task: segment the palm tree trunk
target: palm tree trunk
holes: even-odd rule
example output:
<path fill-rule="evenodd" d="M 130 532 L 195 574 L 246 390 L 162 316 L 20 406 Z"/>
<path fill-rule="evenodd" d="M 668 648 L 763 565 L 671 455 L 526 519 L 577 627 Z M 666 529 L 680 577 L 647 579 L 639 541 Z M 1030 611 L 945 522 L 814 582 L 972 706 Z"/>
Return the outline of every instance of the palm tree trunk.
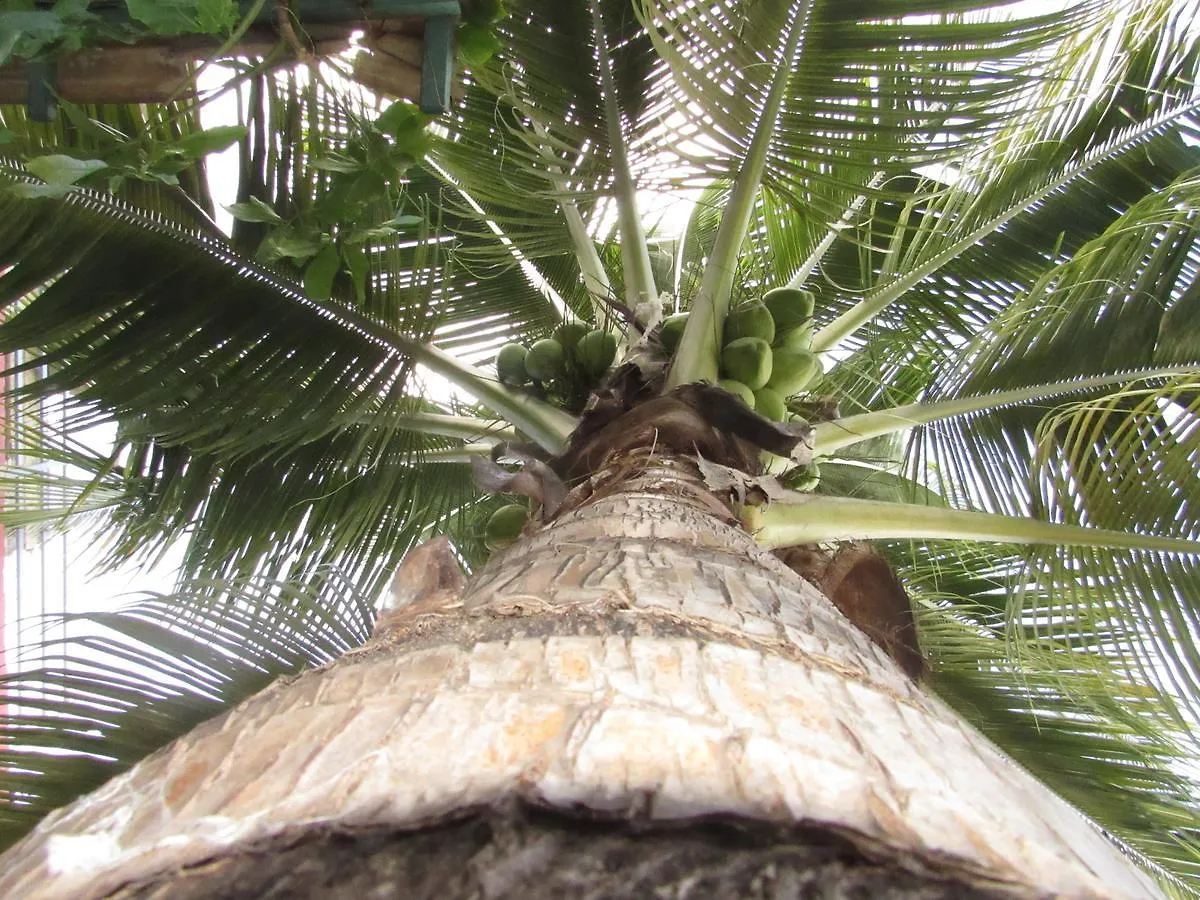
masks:
<path fill-rule="evenodd" d="M 1098 830 L 920 688 L 823 596 L 739 529 L 685 459 L 624 459 L 615 478 L 596 477 L 588 500 L 497 556 L 462 593 L 442 591 L 391 613 L 370 643 L 327 668 L 276 684 L 48 819 L 0 860 L 0 896 L 86 898 L 126 885 L 130 896 L 268 896 L 267 884 L 284 896 L 437 896 L 712 896 L 879 896 L 1157 896 L 1153 887 Z"/>

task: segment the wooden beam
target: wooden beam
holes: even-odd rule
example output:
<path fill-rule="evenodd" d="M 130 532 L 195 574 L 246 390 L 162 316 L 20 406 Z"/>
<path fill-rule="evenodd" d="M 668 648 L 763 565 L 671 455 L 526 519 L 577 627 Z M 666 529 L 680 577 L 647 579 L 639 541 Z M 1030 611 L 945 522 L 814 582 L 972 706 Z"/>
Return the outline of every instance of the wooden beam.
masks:
<path fill-rule="evenodd" d="M 78 52 L 59 59 L 53 89 L 64 99 L 80 103 L 96 103 L 101 102 L 130 103 L 163 101 L 174 94 L 187 83 L 193 71 L 192 60 L 165 47 L 141 45 L 115 48 L 96 48 Z M 28 103 L 30 75 L 26 64 L 21 63 L 0 68 L 0 104 Z"/>
<path fill-rule="evenodd" d="M 152 103 L 190 94 L 186 89 L 198 62 L 212 57 L 218 48 L 210 38 L 183 37 L 170 40 L 97 46 L 57 58 L 53 89 L 64 99 L 78 103 Z M 349 47 L 351 33 L 366 24 L 377 38 L 405 48 L 404 67 L 416 67 L 416 85 L 393 71 L 384 78 L 388 96 L 417 100 L 420 94 L 420 57 L 423 20 L 406 17 L 344 23 L 318 23 L 305 27 L 304 36 L 310 43 L 313 55 L 320 57 L 342 52 Z M 222 58 L 265 57 L 284 46 L 272 27 L 255 27 L 234 47 L 228 50 Z M 26 104 L 29 99 L 30 70 L 23 62 L 0 67 L 0 104 Z M 291 56 L 280 56 L 280 65 L 293 61 Z"/>

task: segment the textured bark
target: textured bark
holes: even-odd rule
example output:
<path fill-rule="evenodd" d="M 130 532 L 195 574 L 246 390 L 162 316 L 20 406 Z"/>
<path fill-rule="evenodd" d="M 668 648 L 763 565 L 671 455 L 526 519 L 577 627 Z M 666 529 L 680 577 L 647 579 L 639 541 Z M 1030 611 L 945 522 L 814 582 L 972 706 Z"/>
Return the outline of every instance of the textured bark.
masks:
<path fill-rule="evenodd" d="M 271 687 L 49 819 L 0 860 L 0 896 L 83 899 L 313 831 L 435 829 L 474 810 L 510 809 L 514 803 L 653 826 L 686 825 L 719 816 L 822 835 L 887 868 L 977 888 L 1024 896 L 1154 897 L 1151 885 L 1095 828 L 909 679 L 880 647 L 843 617 L 823 595 L 739 530 L 683 461 L 615 459 L 616 483 L 597 477 L 585 503 L 496 557 L 463 594 L 425 590 L 421 604 L 392 611 L 379 638 L 330 667 Z"/>
<path fill-rule="evenodd" d="M 813 546 L 793 547 L 775 551 L 775 555 L 822 591 L 843 614 L 888 653 L 910 677 L 920 678 L 926 669 L 920 650 L 910 598 L 883 556 L 866 542 L 849 542 L 831 554 Z"/>
<path fill-rule="evenodd" d="M 752 823 L 706 822 L 678 828 L 650 828 L 624 823 L 599 823 L 535 810 L 512 815 L 478 815 L 413 833 L 377 829 L 363 832 L 308 832 L 298 840 L 276 840 L 209 863 L 122 889 L 113 896 L 122 900 L 361 900 L 365 897 L 401 897 L 410 900 L 457 900 L 493 898 L 600 900 L 604 898 L 642 897 L 735 900 L 746 898 L 817 898 L 824 900 L 987 900 L 1008 895 L 866 859 L 849 843 L 822 832 L 797 833 Z"/>

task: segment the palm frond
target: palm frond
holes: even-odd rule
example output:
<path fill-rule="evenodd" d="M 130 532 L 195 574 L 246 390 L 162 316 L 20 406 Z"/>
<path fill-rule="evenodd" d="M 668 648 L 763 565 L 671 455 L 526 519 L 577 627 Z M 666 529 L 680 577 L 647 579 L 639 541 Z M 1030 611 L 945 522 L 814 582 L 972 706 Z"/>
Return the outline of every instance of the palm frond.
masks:
<path fill-rule="evenodd" d="M 1180 316 L 1195 289 L 1197 249 L 1195 175 L 1186 169 L 1167 184 L 1128 204 L 1102 232 L 1046 271 L 989 323 L 975 342 L 960 350 L 961 366 L 950 367 L 933 391 L 950 395 L 1028 383 L 1048 371 L 1075 377 L 1116 371 L 1126 364 L 1151 365 L 1159 359 L 1188 363 L 1193 376 L 1091 395 L 1047 411 L 1019 408 L 952 420 L 913 433 L 910 471 L 942 491 L 952 490 L 958 504 L 1136 533 L 1186 537 L 1195 536 L 1195 374 L 1200 368 L 1200 349 L 1190 323 Z M 1094 645 L 1121 623 L 1120 634 L 1107 640 L 1141 668 L 1140 677 L 1194 712 L 1200 692 L 1193 641 L 1196 594 L 1194 558 L 1059 548 L 1028 554 L 1029 584 L 1015 594 L 1011 615 L 1041 621 L 1043 633 L 1072 645 Z M 1162 141 L 1158 160 L 1177 165 L 1196 151 Z"/>
<path fill-rule="evenodd" d="M 1197 469 L 1200 465 L 1200 395 L 1193 389 L 1165 401 L 1163 392 L 1146 390 L 1070 405 L 1045 420 L 1039 430 L 1034 475 L 1035 507 L 1040 515 L 1059 521 L 1194 539 L 1200 532 L 1195 506 Z M 1135 551 L 1106 555 L 1080 549 L 1058 548 L 1030 555 L 1029 570 L 1040 573 L 1039 583 L 1056 588 L 1052 596 L 1014 596 L 1014 615 L 1038 617 L 1043 631 L 1067 643 L 1079 632 L 1078 622 L 1126 622 L 1130 636 L 1120 647 L 1129 657 L 1138 659 L 1147 677 L 1196 713 L 1200 710 L 1200 648 L 1197 644 L 1200 582 L 1193 559 Z"/>
<path fill-rule="evenodd" d="M 266 270 L 239 260 L 220 245 L 141 216 L 123 205 L 81 194 L 68 205 L 5 199 L 17 208 L 3 237 L 9 255 L 20 246 L 19 260 L 0 277 L 0 292 L 17 311 L 0 328 L 4 350 L 30 349 L 16 369 L 28 373 L 16 396 L 69 395 L 72 421 L 93 425 L 97 418 L 119 423 L 120 466 L 82 456 L 77 461 L 116 502 L 112 558 L 151 557 L 175 538 L 190 535 L 184 570 L 193 575 L 243 575 L 264 571 L 297 578 L 336 559 L 367 586 L 381 584 L 413 541 L 432 523 L 449 517 L 474 499 L 472 483 L 450 468 L 426 476 L 419 467 L 422 453 L 456 446 L 458 439 L 421 435 L 404 416 L 434 410 L 408 393 L 413 357 L 437 364 L 410 338 L 337 302 L 315 303 Z M 556 410 L 542 421 L 562 435 L 571 428 L 569 418 Z M 484 396 L 500 385 L 481 379 Z M 530 411 L 546 406 L 526 397 Z"/>
<path fill-rule="evenodd" d="M 879 285 L 814 336 L 814 350 L 823 351 L 832 347 L 887 308 L 909 290 L 1014 219 L 1103 166 L 1121 163 L 1122 157 L 1154 140 L 1171 140 L 1181 131 L 1194 134 L 1200 100 L 1187 100 L 1125 130 L 1109 144 L 1096 148 L 1048 178 L 1039 171 L 1024 184 L 1022 168 L 1003 158 L 986 160 L 981 170 L 972 170 L 961 176 L 959 186 L 941 192 L 914 227 L 894 235 Z M 1002 170 L 1006 177 L 997 177 Z"/>
<path fill-rule="evenodd" d="M 62 616 L 70 636 L 34 645 L 13 673 L 0 676 L 0 703 L 7 712 L 0 720 L 0 847 L 12 844 L 48 812 L 89 791 L 163 745 L 283 676 L 330 662 L 367 639 L 374 619 L 374 602 L 336 572 L 327 572 L 307 590 L 264 580 L 212 583 L 201 598 L 186 594 L 149 596 L 119 612 Z M 212 594 L 224 599 L 212 606 Z"/>
<path fill-rule="evenodd" d="M 918 538 L 958 538 L 967 540 L 1027 543 L 1031 545 L 1072 546 L 1194 556 L 1200 554 L 1200 541 L 1184 536 L 1138 533 L 952 508 L 817 495 L 797 492 L 779 493 L 770 504 L 743 506 L 740 520 L 762 546 L 771 549 L 802 544 L 853 539 Z"/>
<path fill-rule="evenodd" d="M 509 390 L 489 376 L 387 324 L 342 304 L 314 301 L 269 270 L 240 259 L 220 242 L 178 228 L 100 195 L 75 191 L 64 205 L 6 197 L 13 216 L 0 238 L 3 259 L 19 257 L 3 276 L 1 301 L 24 306 L 4 324 L 4 349 L 43 348 L 21 370 L 53 363 L 57 370 L 38 381 L 38 390 L 71 392 L 85 403 L 96 398 L 95 372 L 110 368 L 128 376 L 123 385 L 145 405 L 109 398 L 108 407 L 128 417 L 149 409 L 161 410 L 160 435 L 216 448 L 242 439 L 244 452 L 287 437 L 290 430 L 310 436 L 334 429 L 382 395 L 396 396 L 412 361 L 420 362 L 494 406 L 534 437 L 556 448 L 574 424 L 571 418 L 540 401 Z M 319 325 L 331 319 L 345 332 L 339 341 L 300 353 L 281 327 L 283 323 Z M 416 309 L 423 311 L 441 260 L 436 242 L 421 242 L 424 260 L 409 277 L 408 292 Z M 155 347 L 157 356 L 150 358 L 142 329 L 160 326 L 175 325 L 178 340 Z M 186 371 L 202 358 L 215 382 L 203 385 L 203 412 L 197 405 L 195 377 Z M 251 375 L 258 386 L 256 407 L 231 400 Z M 246 276 L 235 296 L 223 297 L 218 287 L 234 271 Z M 287 425 L 281 411 L 308 411 L 308 420 Z M 270 382 L 261 382 L 259 369 L 279 362 Z M 337 387 L 352 385 L 353 398 L 340 397 Z M 96 283 L 112 286 L 101 294 L 89 289 Z M 90 321 L 98 315 L 111 316 L 101 324 Z M 215 418 L 202 424 L 198 412 Z"/>
<path fill-rule="evenodd" d="M 842 181 L 843 192 L 838 202 L 821 211 L 834 222 L 859 185 L 867 184 L 878 171 L 903 171 L 920 160 L 951 154 L 994 131 L 1010 107 L 1033 92 L 1034 52 L 1063 39 L 1099 16 L 1099 6 L 1080 3 L 1057 15 L 999 20 L 988 13 L 1002 5 L 984 2 L 931 4 L 914 17 L 886 3 L 811 2 L 801 44 L 785 59 L 774 51 L 793 6 L 786 3 L 746 3 L 730 0 L 709 7 L 645 0 L 639 8 L 670 71 L 662 90 L 671 110 L 688 123 L 678 129 L 702 149 L 691 160 L 710 176 L 733 180 L 740 168 L 775 72 L 780 65 L 790 70 L 786 98 L 763 183 L 803 204 L 810 202 L 812 185 L 825 180 Z"/>
<path fill-rule="evenodd" d="M 74 104 L 60 100 L 61 115 L 49 124 L 31 120 L 25 106 L 0 105 L 0 127 L 12 135 L 4 153 L 26 159 L 53 154 L 102 160 L 110 166 L 99 175 L 107 179 L 117 197 L 183 224 L 214 235 L 218 233 L 206 173 L 204 150 L 201 124 L 195 110 L 178 104 L 160 105 Z"/>
<path fill-rule="evenodd" d="M 768 84 L 752 128 L 746 133 L 747 145 L 740 169 L 733 182 L 714 241 L 711 255 L 705 264 L 698 292 L 692 302 L 690 315 L 668 375 L 668 386 L 674 387 L 697 380 L 716 381 L 722 326 L 729 309 L 738 258 L 747 234 L 765 172 L 774 134 L 782 112 L 788 85 L 789 64 L 804 44 L 813 11 L 812 2 L 804 2 L 795 7 L 792 15 L 783 21 L 780 36 L 769 58 L 774 64 L 774 72 Z M 669 43 L 659 41 L 660 52 L 669 53 Z"/>
<path fill-rule="evenodd" d="M 946 380 L 969 389 L 991 390 L 1054 368 L 1059 373 L 1081 374 L 1140 365 L 1200 362 L 1200 328 L 1185 314 L 1191 297 L 1196 292 L 1197 268 L 1200 263 L 1200 169 L 1199 165 L 1135 203 L 1100 235 L 1084 245 L 1069 259 L 1046 271 L 967 351 L 962 374 Z M 1200 119 L 1192 122 L 1191 136 L 1200 137 Z M 1005 347 L 985 346 L 985 341 L 1003 340 Z M 1158 346 L 1160 337 L 1168 339 L 1165 346 Z"/>
<path fill-rule="evenodd" d="M 649 41 L 625 3 L 603 2 L 597 12 L 603 29 L 597 33 L 588 1 L 524 0 L 512 6 L 500 29 L 503 48 L 486 68 L 473 73 L 468 94 L 443 124 L 447 138 L 432 145 L 431 158 L 481 210 L 475 234 L 485 234 L 491 223 L 502 227 L 507 244 L 479 242 L 463 256 L 496 265 L 513 263 L 514 248 L 579 318 L 594 319 L 593 300 L 601 305 L 616 298 L 601 295 L 607 282 L 595 269 L 596 254 L 566 222 L 577 218 L 590 227 L 601 200 L 613 190 L 613 165 L 626 156 L 612 141 L 627 141 L 636 166 L 646 107 L 652 102 L 649 78 L 655 62 Z M 639 260 L 645 252 L 634 239 L 630 244 Z M 601 79 L 601 59 L 612 80 Z M 465 206 L 455 209 L 467 219 Z M 581 268 L 589 280 L 580 282 Z"/>
<path fill-rule="evenodd" d="M 1063 380 L 1054 383 L 1040 384 L 982 395 L 954 397 L 936 402 L 914 403 L 844 417 L 831 421 L 817 423 L 814 427 L 814 447 L 817 455 L 832 455 L 843 447 L 882 435 L 955 417 L 995 410 L 1072 393 L 1092 392 L 1097 389 L 1137 381 L 1196 374 L 1196 365 L 1134 371 L 1118 370 L 1109 374 Z"/>
<path fill-rule="evenodd" d="M 503 343 L 553 328 L 562 316 L 536 284 L 532 284 L 510 253 L 482 260 L 479 250 L 496 245 L 496 235 L 479 227 L 478 215 L 452 200 L 457 191 L 431 169 L 414 165 L 430 144 L 423 117 L 403 103 L 393 104 L 380 112 L 362 92 L 319 77 L 300 78 L 296 71 L 257 77 L 247 96 L 247 124 L 237 196 L 239 204 L 259 203 L 275 214 L 278 224 L 236 219 L 232 243 L 245 254 L 270 261 L 286 275 L 299 282 L 324 254 L 334 261 L 325 294 L 363 310 L 415 338 L 432 339 L 445 350 L 469 344 L 475 359 L 484 360 Z M 438 264 L 430 247 L 441 248 Z"/>
<path fill-rule="evenodd" d="M 948 231 L 959 224 L 944 212 L 959 207 L 986 210 L 1038 187 L 1038 179 L 1101 156 L 1119 145 L 1132 128 L 1189 102 L 1194 92 L 1194 63 L 1200 44 L 1194 31 L 1184 26 L 1196 4 L 1189 2 L 1150 2 L 1115 5 L 1067 40 L 1055 53 L 1054 69 L 1036 82 L 1045 104 L 1024 104 L 978 157 L 984 169 L 974 173 L 959 159 L 953 166 L 921 170 L 936 177 L 925 186 L 909 185 L 910 201 L 883 194 L 863 206 L 856 222 L 821 260 L 819 282 L 808 285 L 819 292 L 818 321 L 828 323 L 906 268 L 897 264 L 910 233 Z M 1142 143 L 1134 142 L 1115 160 L 1101 162 L 944 264 L 938 272 L 913 285 L 867 327 L 863 337 L 876 345 L 873 357 L 888 360 L 910 348 L 927 348 L 939 369 L 943 359 L 954 359 L 979 326 L 1033 286 L 1049 265 L 1067 259 L 1141 198 L 1162 189 L 1200 161 L 1193 144 L 1188 144 L 1189 117 L 1184 116 L 1175 127 Z M 952 187 L 972 195 L 954 200 Z"/>
<path fill-rule="evenodd" d="M 1190 754 L 1190 740 L 1167 703 L 1119 660 L 1079 650 L 1044 637 L 997 636 L 968 623 L 973 611 L 970 596 L 929 590 L 946 585 L 945 570 L 961 563 L 943 547 L 894 547 L 894 554 L 918 602 L 920 641 L 931 668 L 930 685 L 959 712 L 1028 769 L 1138 853 L 1148 867 L 1189 897 L 1200 873 L 1197 784 L 1178 770 Z M 966 564 L 976 578 L 1004 557 L 975 552 Z M 924 559 L 938 559 L 940 577 L 921 584 L 932 568 Z M 983 622 L 994 617 L 986 606 L 975 613 Z"/>
<path fill-rule="evenodd" d="M 956 710 L 1019 761 L 1144 858 L 1138 861 L 1159 878 L 1170 896 L 1195 896 L 1200 849 L 1195 828 L 1200 789 L 1190 771 L 1196 738 L 1174 700 L 1146 680 L 1137 662 L 1120 651 L 1125 625 L 1116 619 L 1089 644 L 1077 638 L 1068 644 L 1038 630 L 1031 618 L 1014 624 L 1007 607 L 1010 593 L 1030 586 L 1027 556 L 1021 547 L 958 541 L 889 541 L 881 544 L 915 602 L 922 650 L 930 663 L 930 684 Z"/>
<path fill-rule="evenodd" d="M 0 469 L 6 499 L 0 521 L 9 526 L 65 529 L 84 523 L 98 531 L 103 564 L 152 564 L 171 550 L 180 551 L 180 581 L 262 574 L 304 584 L 335 563 L 369 594 L 382 590 L 409 548 L 436 527 L 455 534 L 474 526 L 471 511 L 479 499 L 465 466 L 425 466 L 449 450 L 473 446 L 453 437 L 435 436 L 448 431 L 485 439 L 493 432 L 476 420 L 422 412 L 404 413 L 417 404 L 411 400 L 391 416 L 395 424 L 379 425 L 379 418 L 297 446 L 281 446 L 261 455 L 232 458 L 119 434 L 115 447 L 93 449 L 74 439 L 70 430 L 52 429 L 21 416 L 20 443 L 9 443 L 17 461 Z M 94 424 L 87 433 L 94 444 L 98 431 Z"/>

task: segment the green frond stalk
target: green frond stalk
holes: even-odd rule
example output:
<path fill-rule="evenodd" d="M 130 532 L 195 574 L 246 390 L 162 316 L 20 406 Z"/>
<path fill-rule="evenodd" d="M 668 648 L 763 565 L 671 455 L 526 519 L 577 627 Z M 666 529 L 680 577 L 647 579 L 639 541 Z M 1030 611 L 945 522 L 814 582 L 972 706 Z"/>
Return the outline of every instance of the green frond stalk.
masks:
<path fill-rule="evenodd" d="M 786 287 L 795 289 L 803 288 L 825 255 L 844 231 L 853 225 L 870 196 L 864 192 L 857 195 L 844 212 L 838 221 L 829 230 L 787 282 Z M 884 183 L 886 173 L 880 172 L 874 175 L 866 186 L 866 190 L 873 190 Z"/>
<path fill-rule="evenodd" d="M 873 291 L 814 335 L 812 345 L 814 352 L 827 352 L 849 337 L 920 282 L 1017 217 L 1099 166 L 1116 158 L 1123 152 L 1144 142 L 1170 125 L 1200 108 L 1200 99 L 1195 99 L 1163 111 L 1148 121 L 1131 126 L 1110 143 L 1087 154 L 1077 163 L 1070 165 L 1036 189 L 1025 193 L 999 213 L 991 215 L 961 238 L 952 242 L 911 266 L 882 287 Z M 988 171 L 969 173 L 977 181 L 986 183 Z"/>
<path fill-rule="evenodd" d="M 744 506 L 741 520 L 762 547 L 769 549 L 823 541 L 919 538 L 924 539 L 951 539 L 1023 544 L 1112 548 L 1184 554 L 1200 554 L 1200 541 L 1188 540 L 1055 523 L 974 511 L 794 493 L 784 501 L 777 499 L 765 506 Z"/>
<path fill-rule="evenodd" d="M 548 452 L 557 453 L 564 449 L 568 438 L 578 424 L 574 416 L 550 404 L 502 384 L 493 376 L 465 363 L 432 345 L 420 344 L 406 340 L 398 340 L 397 345 L 411 357 L 466 391 L 521 430 Z"/>
<path fill-rule="evenodd" d="M 801 49 L 815 0 L 804 0 L 796 5 L 787 33 L 783 37 L 769 91 L 754 127 L 743 162 L 722 215 L 715 241 L 703 274 L 699 290 L 692 302 L 691 312 L 668 376 L 667 389 L 698 381 L 716 382 L 718 375 L 718 355 L 723 324 L 728 311 L 738 260 L 757 199 L 771 146 L 782 110 L 793 62 Z"/>
<path fill-rule="evenodd" d="M 593 321 L 599 323 L 605 320 L 613 293 L 610 280 L 578 206 L 571 194 L 560 166 L 556 163 L 547 163 L 547 169 L 551 176 L 556 194 L 556 199 L 574 250 L 584 285 L 591 302 Z M 532 126 L 536 134 L 546 136 L 545 129 L 536 121 Z"/>
<path fill-rule="evenodd" d="M 574 201 L 564 196 L 559 202 L 567 231 L 574 246 L 584 286 L 591 303 L 593 322 L 601 323 L 608 317 L 613 290 L 610 280 L 588 231 L 587 226 L 577 205 Z M 561 181 L 556 188 L 565 196 L 567 188 Z"/>
<path fill-rule="evenodd" d="M 1200 376 L 1200 368 L 1193 366 L 1173 366 L 1034 385 L 1012 390 L 925 403 L 917 403 L 848 416 L 814 425 L 814 452 L 818 455 L 832 455 L 842 448 L 883 435 L 957 416 L 997 409 L 1129 382 L 1177 376 Z"/>
<path fill-rule="evenodd" d="M 431 413 L 418 413 L 400 416 L 394 420 L 397 427 L 422 433 L 477 441 L 490 445 L 501 442 L 517 440 L 516 432 L 504 422 L 492 419 Z"/>
<path fill-rule="evenodd" d="M 458 447 L 428 451 L 419 458 L 422 463 L 451 464 L 469 463 L 473 458 L 486 458 L 490 457 L 496 445 L 489 443 L 476 442 L 464 444 Z"/>
<path fill-rule="evenodd" d="M 599 0 L 589 0 L 596 51 L 596 60 L 602 89 L 617 210 L 623 275 L 627 305 L 630 310 L 637 310 L 658 299 L 648 249 L 636 198 L 637 189 L 628 158 L 621 114 L 617 100 L 617 91 Z"/>

